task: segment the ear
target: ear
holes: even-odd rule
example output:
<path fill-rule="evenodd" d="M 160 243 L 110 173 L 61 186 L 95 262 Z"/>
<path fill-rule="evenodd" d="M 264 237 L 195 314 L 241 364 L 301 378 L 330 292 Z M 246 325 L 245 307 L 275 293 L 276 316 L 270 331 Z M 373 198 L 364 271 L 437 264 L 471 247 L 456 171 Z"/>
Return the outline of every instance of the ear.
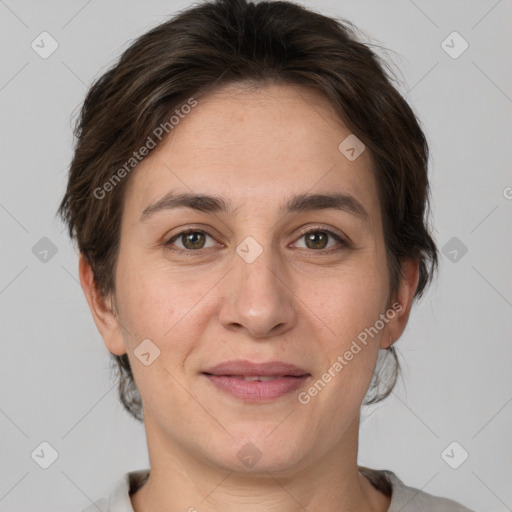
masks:
<path fill-rule="evenodd" d="M 80 254 L 79 261 L 79 274 L 80 282 L 90 308 L 96 326 L 102 337 L 107 348 L 112 354 L 119 355 L 126 353 L 121 326 L 116 315 L 113 311 L 113 300 L 104 296 L 97 288 L 92 268 L 83 254 Z"/>
<path fill-rule="evenodd" d="M 394 317 L 390 319 L 386 327 L 386 331 L 381 340 L 381 348 L 386 349 L 399 339 L 406 327 L 417 287 L 419 279 L 419 260 L 406 259 L 401 261 L 401 279 L 397 293 L 390 302 L 389 307 L 395 311 Z"/>

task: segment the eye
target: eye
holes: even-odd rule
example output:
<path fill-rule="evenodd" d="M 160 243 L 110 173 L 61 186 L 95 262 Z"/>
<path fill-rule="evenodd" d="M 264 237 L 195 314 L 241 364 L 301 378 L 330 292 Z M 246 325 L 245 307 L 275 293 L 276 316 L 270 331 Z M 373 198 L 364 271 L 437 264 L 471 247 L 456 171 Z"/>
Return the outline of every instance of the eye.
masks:
<path fill-rule="evenodd" d="M 169 241 L 165 243 L 166 248 L 178 252 L 196 252 L 217 245 L 212 235 L 205 230 L 197 229 L 187 229 L 173 236 Z M 306 246 L 301 246 L 296 242 L 294 245 L 299 248 L 310 249 L 316 251 L 322 251 L 333 252 L 349 246 L 349 243 L 340 236 L 330 230 L 318 228 L 314 228 L 302 233 L 298 240 L 304 239 Z M 207 245 L 207 238 L 211 239 L 210 245 Z M 341 246 L 336 249 L 336 243 Z"/>
<path fill-rule="evenodd" d="M 194 251 L 214 246 L 215 243 L 209 246 L 205 246 L 206 238 L 208 237 L 213 240 L 213 236 L 205 231 L 196 229 L 189 229 L 179 233 L 170 239 L 165 245 L 171 249 L 173 248 L 169 246 L 176 245 L 175 242 L 180 242 L 182 245 L 177 245 L 179 250 Z"/>
<path fill-rule="evenodd" d="M 298 247 L 303 248 L 317 250 L 323 250 L 330 249 L 337 244 L 336 243 L 329 245 L 329 239 L 347 248 L 348 243 L 338 235 L 329 230 L 317 228 L 313 228 L 301 234 L 299 240 L 304 239 L 305 241 L 305 247 Z"/>

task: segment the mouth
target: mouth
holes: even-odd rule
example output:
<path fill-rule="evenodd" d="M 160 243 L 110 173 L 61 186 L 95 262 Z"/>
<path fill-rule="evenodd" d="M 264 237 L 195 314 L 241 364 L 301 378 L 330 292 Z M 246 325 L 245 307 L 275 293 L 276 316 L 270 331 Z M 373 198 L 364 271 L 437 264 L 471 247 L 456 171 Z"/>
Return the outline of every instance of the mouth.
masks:
<path fill-rule="evenodd" d="M 240 361 L 229 361 L 208 369 L 202 373 L 216 388 L 245 402 L 268 402 L 284 396 L 298 389 L 311 377 L 310 373 L 294 365 L 277 361 L 273 361 L 265 363 L 256 363 Z"/>
<path fill-rule="evenodd" d="M 292 377 L 288 375 L 272 376 L 264 376 L 232 375 L 217 375 L 213 374 L 205 373 L 205 375 L 218 376 L 223 377 L 227 377 L 239 380 L 250 381 L 258 381 L 265 382 L 274 380 L 287 377 Z M 294 377 L 295 378 L 301 378 L 299 377 Z"/>

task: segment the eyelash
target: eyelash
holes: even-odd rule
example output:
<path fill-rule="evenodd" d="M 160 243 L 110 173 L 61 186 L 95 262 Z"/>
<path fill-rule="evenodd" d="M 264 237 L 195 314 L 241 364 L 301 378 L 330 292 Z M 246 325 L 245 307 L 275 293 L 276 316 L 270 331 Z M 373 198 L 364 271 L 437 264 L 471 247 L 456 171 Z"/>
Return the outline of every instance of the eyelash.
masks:
<path fill-rule="evenodd" d="M 317 250 L 313 249 L 308 249 L 313 252 L 323 254 L 327 254 L 339 251 L 350 247 L 349 242 L 337 234 L 330 230 L 319 227 L 313 227 L 301 232 L 298 238 L 299 239 L 311 233 L 323 232 L 327 234 L 336 240 L 341 246 L 337 248 L 321 249 Z M 211 247 L 207 248 L 193 250 L 177 248 L 172 248 L 171 244 L 183 235 L 191 233 L 202 233 L 208 235 L 215 240 L 215 236 L 210 231 L 203 229 L 188 228 L 176 234 L 164 244 L 166 249 L 181 254 L 191 254 L 196 253 L 200 254 L 203 250 L 211 249 Z"/>

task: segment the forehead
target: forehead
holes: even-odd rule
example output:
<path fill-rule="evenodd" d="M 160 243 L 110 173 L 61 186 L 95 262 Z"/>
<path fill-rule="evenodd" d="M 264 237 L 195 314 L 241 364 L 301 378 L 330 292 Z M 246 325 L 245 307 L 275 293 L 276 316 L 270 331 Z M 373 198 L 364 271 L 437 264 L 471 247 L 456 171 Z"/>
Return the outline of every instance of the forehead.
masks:
<path fill-rule="evenodd" d="M 275 203 L 277 209 L 290 195 L 330 191 L 354 195 L 365 207 L 371 217 L 378 216 L 378 198 L 372 168 L 373 162 L 369 151 L 365 150 L 352 162 L 340 151 L 339 146 L 351 133 L 323 95 L 313 89 L 294 85 L 273 84 L 258 88 L 234 85 L 223 88 L 197 99 L 198 104 L 174 126 L 169 136 L 138 165 L 130 178 L 125 197 L 125 208 L 133 221 L 150 204 L 170 191 L 186 193 L 202 193 L 227 197 L 239 209 L 246 205 L 251 213 L 255 213 L 257 208 L 267 209 Z"/>

